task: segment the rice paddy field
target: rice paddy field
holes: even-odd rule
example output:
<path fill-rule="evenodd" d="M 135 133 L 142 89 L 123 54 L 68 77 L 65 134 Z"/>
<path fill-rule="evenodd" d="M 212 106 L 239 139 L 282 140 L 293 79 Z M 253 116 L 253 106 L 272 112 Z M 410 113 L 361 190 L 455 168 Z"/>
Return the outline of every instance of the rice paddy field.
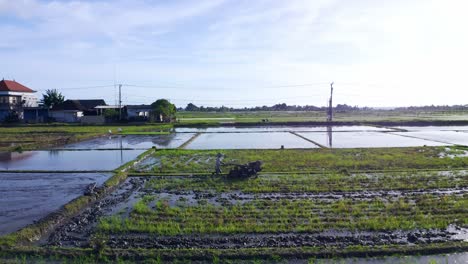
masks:
<path fill-rule="evenodd" d="M 46 144 L 37 140 L 21 146 L 22 153 L 6 148 L 0 159 L 0 261 L 8 263 L 329 263 L 466 263 L 468 259 L 468 131 L 467 126 L 377 126 L 366 124 L 351 126 L 301 126 L 220 126 L 214 127 L 146 126 L 72 127 L 28 127 L 24 133 L 55 134 L 80 137 L 63 144 Z M 228 177 L 228 172 L 236 165 L 257 160 L 263 161 L 263 170 L 255 177 L 239 179 Z M 20 128 L 0 128 L 6 136 L 5 141 L 11 140 Z M 222 155 L 221 174 L 213 174 L 218 153 Z"/>

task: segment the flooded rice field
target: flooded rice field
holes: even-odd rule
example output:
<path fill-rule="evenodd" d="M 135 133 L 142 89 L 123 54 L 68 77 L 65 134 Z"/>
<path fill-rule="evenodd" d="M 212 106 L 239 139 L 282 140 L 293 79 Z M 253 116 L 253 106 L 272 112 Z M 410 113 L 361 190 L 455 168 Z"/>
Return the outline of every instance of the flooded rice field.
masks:
<path fill-rule="evenodd" d="M 282 145 L 285 148 L 317 148 L 318 146 L 290 133 L 283 132 L 279 132 L 257 133 L 252 132 L 248 133 L 208 133 L 202 134 L 184 148 L 189 149 L 280 149 Z"/>
<path fill-rule="evenodd" d="M 135 249 L 166 250 L 178 249 L 221 250 L 311 248 L 328 250 L 358 247 L 367 248 L 392 246 L 405 247 L 424 247 L 468 242 L 467 210 L 468 200 L 468 173 L 466 165 L 467 150 L 449 145 L 468 145 L 468 127 L 410 127 L 386 128 L 367 126 L 317 127 L 285 126 L 281 127 L 256 127 L 178 128 L 170 135 L 137 135 L 101 137 L 47 150 L 0 153 L 0 222 L 0 235 L 11 233 L 46 216 L 85 192 L 87 186 L 92 183 L 100 185 L 113 174 L 108 172 L 132 160 L 148 148 L 169 149 L 181 148 L 197 150 L 214 149 L 255 149 L 302 149 L 281 151 L 233 150 L 225 158 L 226 163 L 242 161 L 236 153 L 269 162 L 262 173 L 255 177 L 239 180 L 211 174 L 215 161 L 215 151 L 162 150 L 150 154 L 127 172 L 134 177 L 128 178 L 111 192 L 107 193 L 43 237 L 36 245 L 46 247 L 91 248 L 101 243 L 107 249 L 131 250 Z M 344 263 L 393 263 L 413 261 L 418 263 L 431 260 L 466 263 L 468 254 L 462 253 L 409 258 L 399 257 L 367 259 L 343 259 Z M 377 148 L 414 146 L 448 146 L 441 148 L 393 149 L 314 151 L 301 150 L 315 148 Z M 390 154 L 375 166 L 371 157 L 372 153 Z M 293 153 L 305 159 L 286 160 L 283 153 Z M 402 162 L 400 166 L 399 160 L 414 160 L 414 164 Z M 366 172 L 357 165 L 362 163 Z M 299 258 L 295 263 L 304 263 Z M 371 172 L 375 168 L 382 172 Z M 354 159 L 357 150 L 359 158 Z M 19 171 L 38 171 L 33 173 Z"/>
<path fill-rule="evenodd" d="M 276 127 L 226 127 L 204 128 L 175 128 L 176 133 L 180 134 L 197 132 L 202 133 L 186 146 L 187 149 L 244 149 L 248 148 L 259 149 L 277 149 L 282 145 L 286 148 L 314 148 L 318 147 L 337 148 L 365 148 L 430 146 L 459 145 L 468 145 L 468 138 L 465 132 L 466 126 L 422 127 L 403 127 L 389 128 L 366 126 L 343 126 L 327 127 L 280 126 Z"/>
<path fill-rule="evenodd" d="M 47 150 L 41 151 L 8 152 L 0 152 L 0 170 L 23 171 L 21 170 L 30 171 L 108 171 L 113 170 L 126 163 L 136 158 L 144 150 L 95 150 L 73 151 Z"/>
<path fill-rule="evenodd" d="M 59 147 L 56 149 L 148 149 L 152 147 L 163 148 L 177 148 L 192 137 L 195 133 L 172 133 L 174 134 L 164 135 L 117 135 L 101 137 Z"/>
<path fill-rule="evenodd" d="M 440 131 L 426 130 L 421 131 L 407 132 L 399 132 L 394 134 L 411 137 L 441 142 L 448 144 L 463 145 L 468 146 L 468 136 L 466 133 L 455 131 Z"/>
<path fill-rule="evenodd" d="M 297 133 L 306 138 L 325 146 L 329 148 L 357 148 L 390 147 L 397 147 L 428 146 L 439 146 L 448 145 L 450 144 L 436 141 L 401 136 L 410 133 L 408 132 L 403 132 L 398 135 L 388 133 L 370 132 L 341 132 L 327 133 L 305 132 Z"/>
<path fill-rule="evenodd" d="M 463 264 L 468 263 L 468 252 L 462 253 L 440 254 L 417 256 L 397 256 L 366 258 L 347 258 L 328 260 L 324 260 L 322 259 L 314 261 L 312 260 L 294 260 L 290 263 L 300 264 L 305 263 L 313 264 L 311 263 L 317 263 L 326 264 L 330 263 L 337 264 L 335 263 L 346 264 L 359 264 L 357 263 L 366 264 L 406 264 L 410 263 L 439 264 Z"/>
<path fill-rule="evenodd" d="M 317 132 L 324 132 L 328 131 L 331 127 L 323 126 L 261 126 L 257 127 L 216 127 L 196 128 L 184 127 L 176 128 L 175 131 L 177 133 L 238 133 L 261 132 L 308 132 L 312 131 Z M 358 131 L 394 131 L 394 129 L 390 128 L 367 126 L 333 126 L 333 131 L 347 132 Z"/>
<path fill-rule="evenodd" d="M 76 217 L 58 229 L 43 243 L 54 246 L 77 247 L 87 247 L 95 237 L 99 237 L 111 248 L 128 249 L 132 248 L 165 249 L 180 249 L 193 248 L 206 249 L 273 248 L 309 246 L 313 247 L 334 246 L 338 247 L 355 246 L 408 245 L 422 245 L 455 241 L 468 241 L 468 229 L 455 224 L 437 228 L 428 225 L 424 228 L 398 228 L 408 221 L 426 221 L 424 215 L 431 214 L 436 222 L 440 217 L 457 222 L 452 217 L 458 214 L 458 207 L 454 205 L 466 199 L 467 188 L 455 188 L 448 190 L 415 190 L 411 191 L 381 190 L 369 192 L 365 190 L 348 193 L 337 192 L 307 193 L 289 193 L 273 191 L 265 193 L 244 192 L 242 187 L 235 191 L 229 191 L 225 187 L 218 191 L 215 186 L 206 188 L 193 190 L 197 185 L 206 182 L 210 187 L 213 183 L 211 177 L 170 177 L 130 177 L 117 191 Z M 441 214 L 430 211 L 437 205 L 441 196 L 443 201 L 453 199 Z M 296 179 L 290 180 L 285 177 L 284 185 L 297 185 Z M 269 181 L 269 175 L 262 175 L 262 179 L 253 179 L 248 181 Z M 228 185 L 233 184 L 222 179 L 216 185 Z M 466 179 L 466 172 L 453 176 Z M 245 182 L 240 184 L 247 190 L 251 184 Z M 413 216 L 410 212 L 414 210 L 421 216 Z M 393 223 L 379 222 L 387 218 Z M 397 214 L 395 210 L 404 210 Z"/>
<path fill-rule="evenodd" d="M 0 236 L 17 230 L 40 219 L 50 213 L 58 209 L 65 204 L 73 199 L 82 195 L 87 185 L 96 182 L 99 186 L 112 175 L 109 173 L 0 173 Z"/>

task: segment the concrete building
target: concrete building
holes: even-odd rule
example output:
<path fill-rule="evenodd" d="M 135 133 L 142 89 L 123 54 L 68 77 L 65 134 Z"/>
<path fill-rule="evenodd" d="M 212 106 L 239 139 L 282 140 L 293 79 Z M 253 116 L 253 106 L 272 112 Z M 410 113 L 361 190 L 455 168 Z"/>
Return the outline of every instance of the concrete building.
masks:
<path fill-rule="evenodd" d="M 58 122 L 81 122 L 81 118 L 84 116 L 98 116 L 98 111 L 94 107 L 101 105 L 106 105 L 105 101 L 101 99 L 95 99 L 91 100 L 67 100 L 60 104 L 53 107 L 49 112 L 49 116 L 54 119 Z"/>
<path fill-rule="evenodd" d="M 24 115 L 24 107 L 38 107 L 38 101 L 36 96 L 34 95 L 35 91 L 15 81 L 7 80 L 0 80 L 0 121 L 2 121 L 9 115 L 13 114 L 18 115 L 19 119 L 23 119 Z"/>
<path fill-rule="evenodd" d="M 149 105 L 128 105 L 126 106 L 127 110 L 127 117 L 129 120 L 142 121 L 147 121 L 149 117 L 149 115 L 151 111 L 151 106 Z"/>

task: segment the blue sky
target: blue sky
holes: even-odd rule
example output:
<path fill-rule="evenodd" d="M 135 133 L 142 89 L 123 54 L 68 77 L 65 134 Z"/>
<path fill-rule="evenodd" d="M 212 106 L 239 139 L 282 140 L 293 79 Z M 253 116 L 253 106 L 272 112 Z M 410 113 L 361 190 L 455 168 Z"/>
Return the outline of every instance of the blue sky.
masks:
<path fill-rule="evenodd" d="M 179 106 L 192 102 L 198 105 L 224 105 L 236 107 L 258 105 L 271 105 L 276 103 L 325 105 L 328 98 L 330 81 L 335 81 L 335 102 L 364 106 L 392 106 L 440 104 L 466 104 L 468 96 L 465 77 L 468 60 L 468 35 L 466 30 L 468 2 L 461 0 L 394 0 L 390 1 L 300 0 L 254 0 L 141 1 L 135 0 L 89 1 L 0 0 L 0 78 L 13 79 L 41 92 L 53 88 L 59 89 L 68 99 L 101 98 L 114 105 L 116 98 L 115 83 L 123 83 L 123 103 L 128 104 L 150 103 L 159 98 L 168 98 Z"/>

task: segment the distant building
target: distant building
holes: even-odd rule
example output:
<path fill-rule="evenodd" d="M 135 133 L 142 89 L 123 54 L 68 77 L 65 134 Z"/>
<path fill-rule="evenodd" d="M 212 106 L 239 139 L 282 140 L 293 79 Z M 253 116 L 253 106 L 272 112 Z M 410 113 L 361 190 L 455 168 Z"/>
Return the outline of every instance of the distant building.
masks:
<path fill-rule="evenodd" d="M 67 100 L 60 104 L 54 106 L 49 112 L 49 116 L 54 119 L 58 122 L 80 122 L 83 116 L 98 116 L 98 110 L 94 107 L 99 106 L 106 105 L 105 101 L 101 99 L 94 99 L 92 100 Z"/>
<path fill-rule="evenodd" d="M 149 117 L 149 115 L 151 111 L 151 106 L 149 105 L 128 105 L 126 106 L 127 110 L 127 116 L 129 120 L 142 121 L 147 121 Z"/>
<path fill-rule="evenodd" d="M 23 119 L 24 115 L 24 107 L 38 107 L 38 101 L 36 96 L 34 95 L 35 91 L 15 81 L 7 80 L 0 80 L 0 121 L 3 121 L 8 115 L 13 114 L 17 115 L 19 119 Z"/>
<path fill-rule="evenodd" d="M 24 110 L 24 115 L 23 119 L 25 123 L 39 123 L 48 122 L 49 120 L 49 109 L 43 106 L 38 106 L 40 107 L 25 107 Z"/>

